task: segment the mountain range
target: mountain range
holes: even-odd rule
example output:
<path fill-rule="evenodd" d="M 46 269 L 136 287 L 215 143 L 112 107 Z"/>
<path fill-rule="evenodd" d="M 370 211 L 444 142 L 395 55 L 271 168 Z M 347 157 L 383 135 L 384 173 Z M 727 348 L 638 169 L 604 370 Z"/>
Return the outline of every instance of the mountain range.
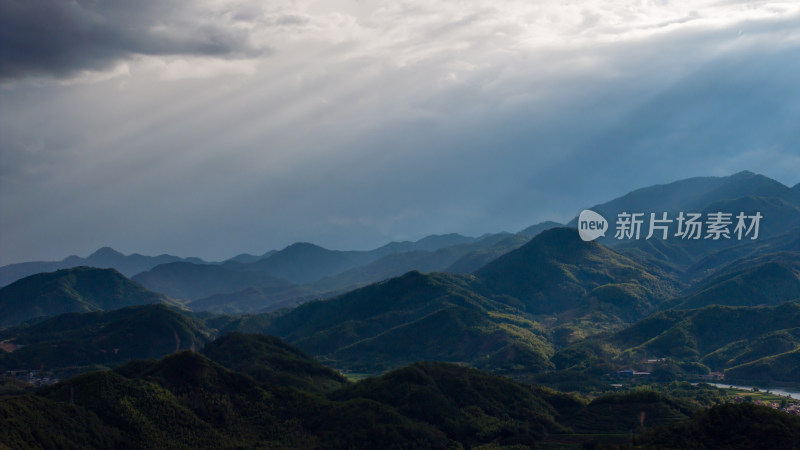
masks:
<path fill-rule="evenodd" d="M 425 359 L 462 363 L 498 373 L 535 375 L 555 370 L 572 343 L 582 345 L 603 334 L 620 332 L 653 314 L 675 310 L 696 310 L 710 305 L 777 306 L 800 297 L 800 260 L 794 250 L 799 233 L 790 227 L 785 233 L 704 253 L 704 257 L 692 265 L 674 264 L 665 253 L 644 252 L 622 246 L 608 247 L 599 242 L 584 242 L 572 228 L 550 228 L 556 223 L 545 223 L 518 234 L 495 234 L 476 239 L 450 235 L 427 238 L 416 243 L 395 243 L 370 252 L 338 252 L 307 244 L 295 244 L 254 263 L 230 262 L 214 265 L 176 262 L 160 265 L 133 278 L 143 285 L 174 297 L 192 299 L 181 304 L 196 311 L 252 315 L 222 320 L 222 316 L 206 315 L 212 330 L 273 333 L 333 366 L 348 371 L 376 373 Z M 665 197 L 666 206 L 678 195 L 705 186 L 713 192 L 744 194 L 769 193 L 776 185 L 756 175 L 744 173 L 723 179 L 692 179 L 644 190 Z M 377 257 L 370 263 L 301 286 L 267 273 L 278 266 L 294 278 L 303 261 L 313 261 L 318 275 Z M 18 319 L 7 318 L 6 327 L 18 324 L 37 315 L 55 315 L 64 311 L 47 312 L 48 299 L 70 289 L 32 294 L 27 304 L 40 310 Z M 471 274 L 435 273 L 436 266 L 450 266 L 466 257 L 471 262 L 497 250 L 497 255 Z M 672 351 L 684 363 L 703 363 L 700 356 Z M 635 204 L 643 194 L 638 191 L 615 202 Z M 0 300 L 9 296 L 25 279 L 0 290 Z M 691 197 L 698 202 L 721 200 L 709 194 Z M 726 370 L 734 366 L 704 366 L 696 370 Z M 175 301 L 155 295 L 144 303 Z M 109 310 L 126 304 L 109 307 L 96 305 L 82 310 Z M 395 279 L 393 271 L 419 267 Z M 610 358 L 611 363 L 631 363 L 630 359 Z M 61 286 L 31 280 L 32 286 Z M 785 199 L 792 199 L 783 189 L 776 189 Z M 633 347 L 620 346 L 623 355 Z M 370 278 L 386 281 L 368 284 Z M 209 291 L 218 293 L 197 299 Z M 745 334 L 738 340 L 755 338 Z"/>
<path fill-rule="evenodd" d="M 150 269 L 160 264 L 165 264 L 178 261 L 183 261 L 201 264 L 205 262 L 198 258 L 188 258 L 184 259 L 179 257 L 165 254 L 153 257 L 138 254 L 124 255 L 109 247 L 103 247 L 85 258 L 70 256 L 60 261 L 54 262 L 29 262 L 13 264 L 0 267 L 0 286 L 5 286 L 27 276 L 43 272 L 50 272 L 58 270 L 82 266 L 101 268 L 112 268 L 128 277 Z"/>
<path fill-rule="evenodd" d="M 677 218 L 679 213 L 701 213 L 703 218 L 708 218 L 709 213 L 721 212 L 730 214 L 735 227 L 735 216 L 742 212 L 749 216 L 759 213 L 763 216 L 759 226 L 758 242 L 800 229 L 800 197 L 796 190 L 762 175 L 746 171 L 726 177 L 698 177 L 639 189 L 611 201 L 589 208 L 605 216 L 611 227 L 615 227 L 619 213 L 644 213 L 645 226 L 639 239 L 617 239 L 611 231 L 597 241 L 616 248 L 621 252 L 651 259 L 656 262 L 684 271 L 705 258 L 729 248 L 747 244 L 747 238 L 740 240 L 736 237 L 716 240 L 703 238 L 698 240 L 676 237 L 678 225 Z M 668 225 L 668 239 L 646 239 L 650 213 L 655 213 L 659 219 L 664 212 L 671 221 Z M 577 218 L 570 221 L 569 226 L 577 226 Z"/>
<path fill-rule="evenodd" d="M 593 208 L 610 218 L 620 211 L 762 212 L 764 225 L 757 240 L 614 239 L 582 240 L 576 229 L 548 221 L 517 233 L 496 233 L 474 238 L 453 234 L 391 244 L 369 251 L 334 251 L 303 242 L 259 256 L 244 254 L 217 264 L 194 260 L 168 260 L 129 276 L 109 268 L 74 267 L 24 276 L 0 289 L 0 371 L 44 372 L 63 381 L 33 392 L 15 379 L 0 377 L 0 448 L 78 446 L 372 448 L 391 446 L 433 448 L 532 446 L 555 448 L 629 445 L 703 448 L 709 442 L 754 444 L 770 429 L 770 445 L 798 442 L 800 423 L 789 415 L 748 404 L 734 405 L 731 392 L 694 382 L 723 375 L 727 381 L 764 385 L 800 383 L 800 186 L 790 187 L 745 171 L 726 178 L 695 178 L 639 190 Z M 107 259 L 130 260 L 111 251 L 103 251 Z"/>

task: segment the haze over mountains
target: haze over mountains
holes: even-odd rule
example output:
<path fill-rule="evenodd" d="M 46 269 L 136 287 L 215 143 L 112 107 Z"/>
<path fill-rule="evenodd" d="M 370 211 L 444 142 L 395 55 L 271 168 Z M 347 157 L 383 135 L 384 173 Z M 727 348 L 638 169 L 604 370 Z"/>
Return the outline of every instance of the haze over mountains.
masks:
<path fill-rule="evenodd" d="M 239 256 L 220 263 L 207 263 L 195 258 L 182 259 L 165 255 L 160 257 L 125 256 L 108 248 L 102 249 L 88 258 L 70 257 L 61 262 L 16 264 L 0 268 L 3 279 L 13 280 L 25 273 L 79 265 L 106 266 L 118 266 L 129 274 L 135 269 L 144 269 L 130 278 L 149 289 L 184 302 L 193 302 L 193 308 L 219 312 L 262 312 L 293 306 L 309 299 L 329 297 L 344 291 L 400 275 L 412 270 L 468 273 L 500 255 L 527 242 L 537 230 L 558 226 L 556 222 L 548 222 L 525 230 L 519 234 L 501 233 L 472 238 L 456 234 L 428 236 L 415 242 L 394 242 L 371 251 L 332 251 L 309 243 L 293 244 L 282 250 L 268 252 L 262 257 Z"/>
<path fill-rule="evenodd" d="M 506 295 L 521 301 L 527 314 L 561 314 L 560 325 L 582 318 L 603 316 L 603 322 L 628 323 L 658 309 L 661 302 L 673 308 L 680 301 L 687 306 L 701 306 L 715 301 L 725 289 L 743 293 L 738 287 L 773 272 L 777 298 L 772 291 L 762 291 L 760 304 L 792 299 L 796 291 L 795 252 L 800 250 L 800 196 L 792 189 L 761 175 L 743 172 L 731 176 L 694 178 L 642 189 L 592 208 L 613 217 L 608 211 L 708 211 L 718 207 L 743 208 L 770 205 L 772 209 L 764 210 L 759 239 L 683 240 L 678 238 L 660 239 L 616 240 L 608 232 L 606 238 L 593 243 L 582 243 L 574 232 L 567 229 L 546 231 L 559 225 L 553 221 L 533 226 L 516 234 L 500 233 L 471 238 L 455 234 L 430 236 L 415 242 L 395 242 L 370 251 L 333 251 L 308 243 L 299 243 L 265 254 L 263 258 L 240 256 L 221 263 L 204 263 L 196 259 L 173 261 L 174 257 L 125 256 L 105 248 L 85 259 L 72 257 L 55 264 L 86 263 L 116 264 L 130 273 L 133 268 L 154 265 L 131 278 L 139 284 L 194 309 L 228 313 L 263 312 L 290 307 L 315 298 L 325 298 L 414 270 L 427 272 L 475 273 L 492 295 Z M 726 284 L 714 280 L 716 291 L 708 291 L 709 282 L 702 279 L 734 272 Z M 736 301 L 732 296 L 725 304 L 755 304 L 758 294 L 751 292 Z M 19 264 L 0 268 L 5 275 L 19 269 Z M 702 301 L 702 291 L 712 298 Z"/>
<path fill-rule="evenodd" d="M 158 265 L 178 261 L 185 261 L 197 263 L 204 263 L 200 258 L 181 258 L 166 254 L 154 257 L 136 254 L 124 255 L 108 247 L 103 247 L 87 257 L 70 256 L 61 261 L 53 262 L 29 262 L 7 265 L 0 268 L 0 285 L 7 285 L 21 278 L 34 274 L 81 266 L 87 266 L 101 268 L 113 268 L 129 278 Z"/>
<path fill-rule="evenodd" d="M 648 229 L 642 230 L 642 239 L 634 240 L 614 239 L 614 233 L 608 233 L 597 241 L 607 245 L 620 247 L 684 269 L 689 265 L 716 251 L 745 243 L 737 239 L 702 239 L 696 240 L 675 238 L 678 213 L 702 213 L 704 217 L 709 213 L 719 211 L 736 215 L 741 212 L 750 215 L 760 212 L 763 217 L 759 229 L 759 240 L 781 235 L 800 226 L 800 197 L 798 191 L 762 175 L 746 171 L 726 177 L 698 177 L 639 189 L 613 200 L 589 208 L 605 216 L 613 230 L 619 212 L 644 213 L 645 220 L 649 220 L 649 213 L 655 213 L 659 219 L 664 211 L 673 222 L 668 223 L 670 239 L 664 240 L 644 239 Z M 569 226 L 576 226 L 577 217 L 570 222 Z"/>
<path fill-rule="evenodd" d="M 693 310 L 711 305 L 774 306 L 800 298 L 800 257 L 796 247 L 800 240 L 800 231 L 793 220 L 775 221 L 766 216 L 772 225 L 772 236 L 742 241 L 731 240 L 719 248 L 698 243 L 699 250 L 679 251 L 689 243 L 650 240 L 651 246 L 623 245 L 608 247 L 599 242 L 582 242 L 574 229 L 542 224 L 515 235 L 505 233 L 474 238 L 452 235 L 430 237 L 414 243 L 394 243 L 369 252 L 330 251 L 308 243 L 295 244 L 254 262 L 229 261 L 218 264 L 199 264 L 183 261 L 161 264 L 128 280 L 110 270 L 80 268 L 26 278 L 0 290 L 4 304 L 15 305 L 26 291 L 25 314 L 7 315 L 3 325 L 10 327 L 39 316 L 50 316 L 69 311 L 102 311 L 140 303 L 166 303 L 219 314 L 237 314 L 297 307 L 279 315 L 245 316 L 238 320 L 213 322 L 203 333 L 210 335 L 227 330 L 256 331 L 278 335 L 337 368 L 353 371 L 378 372 L 424 359 L 457 362 L 500 373 L 539 373 L 556 368 L 552 360 L 562 347 L 572 345 L 598 333 L 619 331 L 656 312 L 668 310 Z M 786 189 L 757 174 L 743 173 L 721 179 L 692 179 L 643 190 L 676 206 L 674 197 L 704 186 L 716 195 L 775 194 L 758 200 L 793 199 Z M 92 272 L 100 278 L 112 278 L 96 285 L 109 286 L 123 299 L 104 306 L 84 299 L 97 295 L 61 281 Z M 489 260 L 470 275 L 433 273 L 456 265 Z M 52 298 L 77 298 L 67 310 L 52 309 Z M 732 200 L 705 194 L 689 197 L 713 204 Z M 615 201 L 627 209 L 626 198 L 634 205 L 642 192 L 638 191 Z M 791 217 L 797 206 L 785 203 L 785 217 Z M 39 282 L 46 277 L 57 277 L 56 282 Z M 707 370 L 723 370 L 720 366 L 705 366 Z M 168 295 L 150 294 L 148 288 Z M 313 280 L 306 285 L 291 281 Z M 39 291 L 22 287 L 36 285 Z"/>
<path fill-rule="evenodd" d="M 166 255 L 151 257 L 136 255 L 124 256 L 108 248 L 101 249 L 86 259 L 71 257 L 56 263 L 23 263 L 0 268 L 0 279 L 11 280 L 23 273 L 73 265 L 111 266 L 130 276 L 138 270 L 133 279 L 147 288 L 183 302 L 193 302 L 190 308 L 229 313 L 262 312 L 290 307 L 315 298 L 327 298 L 355 288 L 403 274 L 411 270 L 468 273 L 479 270 L 496 259 L 519 248 L 540 232 L 559 225 L 549 222 L 530 227 L 517 234 L 501 233 L 472 238 L 454 234 L 427 237 L 416 242 L 394 242 L 371 251 L 332 251 L 307 243 L 293 244 L 280 251 L 271 251 L 260 257 L 241 255 L 225 262 L 209 264 L 195 258 L 182 259 Z M 608 216 L 610 223 L 619 211 L 666 212 L 673 214 L 680 210 L 706 212 L 719 210 L 730 211 L 760 212 L 764 217 L 758 241 L 657 239 L 617 240 L 609 233 L 597 242 L 615 247 L 623 256 L 639 262 L 649 261 L 648 271 L 657 273 L 659 278 L 675 281 L 671 287 L 661 286 L 657 289 L 680 289 L 680 282 L 695 282 L 744 256 L 755 257 L 775 250 L 800 251 L 800 240 L 792 237 L 791 231 L 800 227 L 800 196 L 796 191 L 761 175 L 743 172 L 727 177 L 694 178 L 642 189 L 592 208 Z M 643 311 L 653 310 L 648 300 L 653 294 L 618 286 L 603 288 L 605 292 L 623 293 Z M 521 286 L 511 289 L 512 295 L 523 295 Z M 580 280 L 587 281 L 589 273 L 581 273 Z M 598 290 L 594 298 L 604 298 L 603 292 Z"/>
<path fill-rule="evenodd" d="M 48 417 L 48 429 L 69 443 L 83 438 L 107 446 L 126 438 L 143 446 L 175 439 L 200 445 L 271 443 L 278 446 L 379 446 L 396 439 L 429 447 L 546 442 L 565 447 L 600 434 L 620 445 L 634 428 L 642 442 L 660 442 L 687 425 L 703 436 L 719 432 L 699 410 L 730 399 L 714 388 L 667 383 L 720 375 L 744 383 L 800 383 L 800 203 L 793 190 L 758 175 L 742 173 L 730 177 L 691 179 L 637 191 L 607 204 L 625 210 L 649 207 L 640 196 L 662 199 L 662 207 L 680 209 L 682 195 L 700 211 L 763 206 L 764 233 L 757 240 L 691 241 L 678 240 L 582 241 L 576 229 L 545 222 L 518 233 L 496 233 L 473 238 L 452 234 L 387 245 L 371 251 L 333 251 L 303 242 L 257 257 L 242 255 L 220 263 L 176 259 L 147 268 L 130 279 L 116 270 L 82 266 L 29 275 L 0 289 L 0 372 L 37 368 L 60 378 L 87 373 L 29 396 L 3 398 L 3 388 L 18 393 L 22 386 L 0 384 L 0 413 L 20 418 Z M 645 374 L 651 390 L 610 394 L 611 384 L 638 382 L 618 378 L 625 369 Z M 0 443 L 38 439 L 23 419 L 0 433 Z M 711 418 L 747 415 L 754 424 L 775 420 L 744 405 L 733 411 L 717 405 Z M 124 263 L 131 260 L 107 249 L 87 259 Z M 374 376 L 354 384 L 339 372 Z M 93 432 L 112 428 L 113 434 Z"/>

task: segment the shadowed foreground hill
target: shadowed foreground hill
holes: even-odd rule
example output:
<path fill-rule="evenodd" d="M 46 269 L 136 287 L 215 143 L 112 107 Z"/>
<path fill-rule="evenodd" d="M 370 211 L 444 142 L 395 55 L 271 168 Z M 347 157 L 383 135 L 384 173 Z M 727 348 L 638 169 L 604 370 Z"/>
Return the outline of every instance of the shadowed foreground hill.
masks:
<path fill-rule="evenodd" d="M 277 337 L 258 334 L 230 333 L 206 345 L 202 351 L 204 355 L 228 368 L 251 376 L 260 382 L 269 385 L 279 385 L 295 387 L 310 391 L 324 391 L 339 387 L 346 383 L 346 379 L 339 373 L 321 364 L 298 349 L 287 344 Z"/>
<path fill-rule="evenodd" d="M 505 445 L 529 443 L 532 436 L 538 441 L 550 434 L 564 432 L 565 428 L 560 423 L 584 407 L 584 403 L 573 397 L 543 388 L 521 385 L 509 379 L 443 363 L 425 362 L 402 368 L 376 378 L 370 378 L 330 394 L 331 399 L 346 400 L 365 398 L 392 406 L 405 416 L 437 426 L 451 438 L 471 447 L 483 443 L 500 441 Z"/>
<path fill-rule="evenodd" d="M 266 331 L 280 336 L 309 353 L 326 359 L 333 365 L 355 371 L 375 372 L 425 359 L 467 363 L 475 367 L 502 372 L 537 371 L 551 366 L 548 359 L 552 351 L 544 338 L 544 332 L 539 325 L 524 318 L 516 308 L 485 297 L 476 291 L 478 284 L 474 277 L 443 274 L 423 274 L 411 272 L 404 276 L 356 290 L 333 299 L 306 303 L 276 319 Z"/>
<path fill-rule="evenodd" d="M 130 306 L 157 303 L 174 303 L 165 296 L 149 291 L 139 284 L 128 279 L 114 269 L 101 269 L 86 267 L 79 267 L 48 273 L 42 273 L 23 278 L 0 290 L 0 327 L 14 326 L 31 319 L 42 316 L 52 316 L 73 312 L 84 312 L 112 310 Z"/>
<path fill-rule="evenodd" d="M 1 415 L 14 420 L 0 430 L 0 442 L 15 448 L 31 448 L 52 447 L 70 442 L 108 447 L 154 448 L 229 448 L 241 445 L 252 446 L 256 442 L 275 447 L 309 447 L 308 437 L 299 432 L 292 421 L 275 416 L 275 399 L 249 377 L 229 371 L 196 353 L 184 352 L 167 357 L 161 361 L 133 363 L 117 371 L 97 372 L 80 376 L 39 392 L 37 396 L 24 396 L 0 401 Z M 52 417 L 45 432 L 41 431 L 28 422 L 45 413 Z M 76 413 L 94 419 L 81 426 L 70 422 Z"/>
<path fill-rule="evenodd" d="M 650 433 L 636 440 L 636 444 L 641 445 L 645 448 L 715 450 L 739 449 L 743 450 L 758 449 L 800 449 L 800 417 L 790 415 L 762 406 L 744 403 L 742 404 L 726 404 L 715 406 L 698 414 L 690 420 Z"/>
<path fill-rule="evenodd" d="M 132 363 L 114 371 L 87 374 L 42 390 L 36 394 L 0 399 L 0 448 L 47 448 L 88 446 L 95 448 L 173 448 L 184 449 L 207 448 L 452 448 L 459 445 L 432 426 L 406 417 L 390 406 L 364 399 L 333 402 L 322 397 L 284 386 L 264 385 L 247 376 L 231 371 L 196 353 L 181 352 L 157 361 Z"/>
<path fill-rule="evenodd" d="M 146 305 L 126 308 L 109 312 L 71 313 L 47 319 L 32 325 L 13 328 L 0 332 L 0 340 L 9 340 L 19 348 L 10 353 L 0 351 L 0 370 L 12 370 L 44 368 L 49 370 L 69 367 L 99 365 L 114 366 L 135 359 L 158 358 L 182 349 L 200 349 L 215 334 L 202 321 L 188 317 L 163 305 Z"/>
<path fill-rule="evenodd" d="M 615 442 L 627 442 L 629 428 L 638 424 L 637 433 L 680 420 L 695 411 L 677 400 L 647 392 L 611 395 L 589 402 L 544 388 L 520 384 L 510 379 L 447 363 L 418 363 L 332 391 L 325 396 L 301 388 L 290 378 L 314 363 L 295 350 L 272 339 L 233 335 L 219 343 L 219 350 L 252 343 L 254 350 L 246 351 L 260 361 L 292 361 L 300 363 L 273 367 L 277 375 L 266 382 L 227 369 L 197 352 L 183 351 L 156 361 L 135 361 L 112 371 L 89 373 L 30 394 L 0 398 L 0 448 L 182 448 L 470 448 L 482 445 L 535 447 L 541 444 L 588 441 L 600 433 Z M 598 430 L 595 419 L 602 416 L 603 430 Z"/>

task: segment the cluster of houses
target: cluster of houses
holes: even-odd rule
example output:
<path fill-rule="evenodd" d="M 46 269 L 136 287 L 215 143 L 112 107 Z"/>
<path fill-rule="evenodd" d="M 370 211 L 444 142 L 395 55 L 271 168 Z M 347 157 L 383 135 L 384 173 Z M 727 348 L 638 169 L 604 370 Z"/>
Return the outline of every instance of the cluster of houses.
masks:
<path fill-rule="evenodd" d="M 52 372 L 37 370 L 14 370 L 12 371 L 6 371 L 4 376 L 24 381 L 35 386 L 44 386 L 58 383 L 60 380 L 53 376 Z"/>

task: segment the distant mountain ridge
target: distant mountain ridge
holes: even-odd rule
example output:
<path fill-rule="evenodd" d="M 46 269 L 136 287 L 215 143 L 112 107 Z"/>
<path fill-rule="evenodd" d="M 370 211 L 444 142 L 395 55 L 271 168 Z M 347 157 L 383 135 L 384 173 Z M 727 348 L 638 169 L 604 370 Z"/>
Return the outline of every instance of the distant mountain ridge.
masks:
<path fill-rule="evenodd" d="M 159 265 L 177 262 L 184 262 L 196 264 L 217 264 L 236 269 L 266 260 L 280 253 L 274 262 L 261 264 L 268 269 L 278 267 L 271 275 L 286 278 L 298 283 L 303 283 L 316 280 L 350 268 L 354 264 L 370 262 L 391 254 L 409 251 L 435 251 L 444 247 L 474 242 L 484 237 L 475 238 L 452 233 L 440 235 L 430 235 L 415 241 L 392 242 L 376 249 L 367 251 L 346 251 L 328 250 L 313 244 L 299 242 L 288 246 L 281 251 L 271 250 L 261 255 L 243 253 L 218 263 L 207 262 L 199 258 L 193 257 L 184 258 L 166 254 L 155 256 L 146 256 L 136 253 L 127 256 L 109 247 L 102 247 L 86 258 L 70 256 L 60 261 L 40 261 L 16 263 L 0 267 L 0 287 L 27 276 L 43 272 L 51 272 L 56 270 L 82 266 L 102 268 L 113 268 L 129 278 L 143 272 L 148 271 Z M 296 266 L 296 258 L 305 258 L 311 256 L 315 256 L 323 260 L 314 270 L 321 272 L 321 277 L 316 271 L 306 277 Z M 248 269 L 263 270 L 257 266 Z"/>
<path fill-rule="evenodd" d="M 740 212 L 753 216 L 757 211 L 762 214 L 759 230 L 759 240 L 781 235 L 800 225 L 800 191 L 764 176 L 747 171 L 743 171 L 727 177 L 696 177 L 638 189 L 613 200 L 588 208 L 603 215 L 609 223 L 609 229 L 605 236 L 598 239 L 599 243 L 623 250 L 627 253 L 635 253 L 671 264 L 684 269 L 711 253 L 741 244 L 736 238 L 713 240 L 702 238 L 698 240 L 686 240 L 675 237 L 678 213 L 702 213 L 705 221 L 708 213 L 720 211 L 734 216 Z M 615 239 L 617 214 L 622 213 L 645 213 L 640 239 Z M 658 239 L 650 240 L 644 239 L 648 233 L 649 214 L 654 212 L 658 216 L 664 211 L 672 221 L 669 225 L 669 238 L 665 240 Z M 577 227 L 577 217 L 568 223 L 572 227 Z"/>
<path fill-rule="evenodd" d="M 139 284 L 131 281 L 114 269 L 102 269 L 86 267 L 78 267 L 47 273 L 41 273 L 24 278 L 0 289 L 0 327 L 13 326 L 37 317 L 50 316 L 73 312 L 84 312 L 112 310 L 130 306 L 156 303 L 175 304 L 173 300 L 160 294 L 149 291 Z"/>
<path fill-rule="evenodd" d="M 252 287 L 281 287 L 285 288 L 292 285 L 287 280 L 278 278 L 267 273 L 253 270 L 235 270 L 223 265 L 199 264 L 184 262 L 175 262 L 159 265 L 150 270 L 133 276 L 132 280 L 141 284 L 152 291 L 159 292 L 176 299 L 195 300 L 213 295 L 228 293 L 238 291 Z"/>
<path fill-rule="evenodd" d="M 797 190 L 765 176 L 748 171 L 743 171 L 726 177 L 699 177 L 684 179 L 665 184 L 660 184 L 638 189 L 615 199 L 589 208 L 599 213 L 613 215 L 620 211 L 635 212 L 666 212 L 670 213 L 699 211 L 722 199 L 736 199 L 746 197 L 778 198 L 792 204 L 800 205 L 800 194 Z M 574 228 L 577 224 L 577 217 L 568 223 Z"/>
<path fill-rule="evenodd" d="M 293 244 L 278 252 L 271 253 L 265 258 L 249 263 L 229 261 L 219 265 L 199 265 L 181 262 L 159 265 L 147 272 L 136 275 L 133 279 L 150 289 L 177 298 L 191 300 L 190 307 L 211 311 L 230 313 L 263 312 L 295 305 L 309 299 L 330 297 L 343 292 L 404 274 L 414 270 L 425 272 L 450 271 L 449 266 L 460 261 L 461 267 L 477 267 L 528 240 L 527 236 L 499 233 L 470 238 L 456 234 L 428 236 L 416 242 L 395 242 L 371 251 L 358 251 L 346 252 L 330 250 L 308 243 Z"/>
<path fill-rule="evenodd" d="M 27 276 L 39 273 L 82 266 L 101 268 L 112 268 L 128 277 L 150 269 L 160 264 L 182 261 L 202 264 L 204 261 L 198 258 L 183 258 L 165 254 L 153 257 L 138 254 L 124 255 L 109 247 L 103 247 L 85 258 L 70 256 L 60 261 L 48 262 L 29 262 L 13 264 L 0 267 L 0 286 L 4 286 Z"/>
<path fill-rule="evenodd" d="M 263 259 L 247 265 L 246 269 L 262 271 L 274 276 L 284 278 L 296 284 L 309 284 L 377 261 L 383 258 L 413 252 L 436 252 L 445 248 L 471 244 L 487 237 L 473 238 L 453 233 L 444 235 L 431 235 L 414 242 L 393 242 L 373 250 L 365 251 L 351 251 L 329 250 L 313 244 L 302 242 L 293 244 Z M 405 270 L 395 271 L 389 276 L 397 276 L 411 269 L 406 268 Z M 379 280 L 368 279 L 367 282 Z M 341 288 L 341 284 L 334 287 Z"/>

